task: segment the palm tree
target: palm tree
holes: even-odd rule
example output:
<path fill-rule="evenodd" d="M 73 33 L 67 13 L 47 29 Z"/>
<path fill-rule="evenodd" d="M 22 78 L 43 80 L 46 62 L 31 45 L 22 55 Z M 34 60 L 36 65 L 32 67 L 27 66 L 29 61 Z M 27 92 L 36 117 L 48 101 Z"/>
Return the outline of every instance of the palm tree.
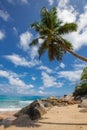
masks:
<path fill-rule="evenodd" d="M 41 10 L 41 20 L 40 22 L 36 22 L 32 24 L 31 23 L 31 28 L 34 28 L 36 32 L 37 32 L 39 37 L 35 38 L 29 45 L 29 46 L 38 45 L 39 49 L 38 48 L 39 58 L 40 58 L 44 52 L 48 51 L 48 55 L 50 60 L 55 60 L 53 59 L 62 60 L 64 54 L 67 52 L 71 53 L 73 55 L 81 60 L 86 61 L 87 63 L 87 58 L 81 56 L 74 52 L 73 49 L 72 44 L 61 36 L 64 34 L 66 34 L 77 30 L 77 25 L 74 23 L 65 23 L 65 24 L 59 19 L 57 15 L 57 11 L 56 8 L 52 8 L 49 12 L 44 6 Z M 43 43 L 41 44 L 39 44 L 39 39 L 42 39 L 43 41 Z"/>

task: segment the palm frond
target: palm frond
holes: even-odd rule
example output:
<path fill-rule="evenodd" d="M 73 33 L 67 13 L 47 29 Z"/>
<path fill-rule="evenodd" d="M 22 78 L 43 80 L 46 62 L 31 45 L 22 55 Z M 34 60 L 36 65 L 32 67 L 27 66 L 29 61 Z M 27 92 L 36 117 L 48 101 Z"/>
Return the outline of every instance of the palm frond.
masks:
<path fill-rule="evenodd" d="M 38 44 L 38 38 L 34 39 L 30 44 L 29 42 L 29 46 L 34 46 Z"/>
<path fill-rule="evenodd" d="M 40 59 L 43 53 L 47 50 L 48 46 L 48 43 L 46 39 L 41 45 L 38 50 L 39 58 Z"/>
<path fill-rule="evenodd" d="M 73 50 L 73 46 L 72 45 L 68 40 L 64 39 L 63 40 L 65 45 L 68 49 Z"/>
<path fill-rule="evenodd" d="M 68 23 L 64 24 L 64 25 L 59 27 L 58 31 L 60 35 L 63 34 L 69 33 L 77 30 L 77 24 L 73 23 L 69 23 L 67 24 Z"/>

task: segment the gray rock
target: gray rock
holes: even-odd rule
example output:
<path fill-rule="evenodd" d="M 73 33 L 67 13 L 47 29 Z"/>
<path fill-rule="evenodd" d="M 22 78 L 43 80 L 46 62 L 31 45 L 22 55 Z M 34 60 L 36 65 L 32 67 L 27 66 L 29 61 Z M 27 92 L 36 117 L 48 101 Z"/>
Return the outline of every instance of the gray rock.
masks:
<path fill-rule="evenodd" d="M 3 119 L 3 117 L 0 117 L 0 121 L 4 120 Z"/>
<path fill-rule="evenodd" d="M 82 101 L 78 106 L 78 107 L 87 108 L 87 99 L 83 99 Z"/>
<path fill-rule="evenodd" d="M 83 108 L 85 109 L 81 109 L 80 112 L 85 113 L 87 113 L 87 108 Z"/>
<path fill-rule="evenodd" d="M 17 117 L 27 114 L 25 115 L 29 115 L 29 117 L 33 120 L 34 120 L 38 119 L 42 117 L 42 114 L 43 116 L 46 112 L 45 108 L 42 102 L 43 101 L 37 100 L 36 100 L 29 105 L 25 107 L 17 113 L 13 116 L 16 116 Z"/>

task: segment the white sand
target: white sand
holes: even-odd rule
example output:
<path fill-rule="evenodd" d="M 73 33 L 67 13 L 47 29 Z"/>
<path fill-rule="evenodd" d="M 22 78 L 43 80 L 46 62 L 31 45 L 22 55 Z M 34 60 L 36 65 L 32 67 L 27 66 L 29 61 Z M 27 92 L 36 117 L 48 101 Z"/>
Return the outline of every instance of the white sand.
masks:
<path fill-rule="evenodd" d="M 41 120 L 36 121 L 38 122 L 33 122 L 29 123 L 29 121 L 27 117 L 22 118 L 13 125 L 6 126 L 6 121 L 5 124 L 0 126 L 0 130 L 6 130 L 4 129 L 9 130 L 87 130 L 87 113 L 83 113 L 79 112 L 81 108 L 78 108 L 77 105 L 69 105 L 71 106 L 62 107 L 58 107 L 56 106 L 52 108 L 52 109 L 47 112 L 48 113 L 44 115 Z M 6 120 L 8 117 L 9 121 L 11 119 L 15 120 L 14 119 L 12 116 L 12 114 L 15 112 L 10 112 L 6 113 L 2 113 L 1 112 L 0 117 L 4 117 Z"/>

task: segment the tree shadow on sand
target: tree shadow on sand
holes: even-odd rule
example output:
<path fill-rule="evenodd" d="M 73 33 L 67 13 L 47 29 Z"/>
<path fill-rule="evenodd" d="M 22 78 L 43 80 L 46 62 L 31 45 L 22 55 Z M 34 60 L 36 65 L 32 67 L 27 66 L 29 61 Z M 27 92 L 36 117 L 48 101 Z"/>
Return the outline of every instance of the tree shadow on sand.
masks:
<path fill-rule="evenodd" d="M 38 123 L 42 124 L 46 124 L 55 125 L 78 125 L 76 126 L 80 125 L 87 126 L 87 123 L 61 123 L 49 122 L 45 122 L 39 121 Z"/>
<path fill-rule="evenodd" d="M 23 115 L 19 117 L 15 119 L 16 118 L 8 118 L 3 120 L 0 124 L 0 126 L 3 125 L 5 129 L 6 128 L 11 126 L 22 127 L 40 127 L 39 123 L 38 125 L 38 120 L 31 120 L 28 115 Z"/>

